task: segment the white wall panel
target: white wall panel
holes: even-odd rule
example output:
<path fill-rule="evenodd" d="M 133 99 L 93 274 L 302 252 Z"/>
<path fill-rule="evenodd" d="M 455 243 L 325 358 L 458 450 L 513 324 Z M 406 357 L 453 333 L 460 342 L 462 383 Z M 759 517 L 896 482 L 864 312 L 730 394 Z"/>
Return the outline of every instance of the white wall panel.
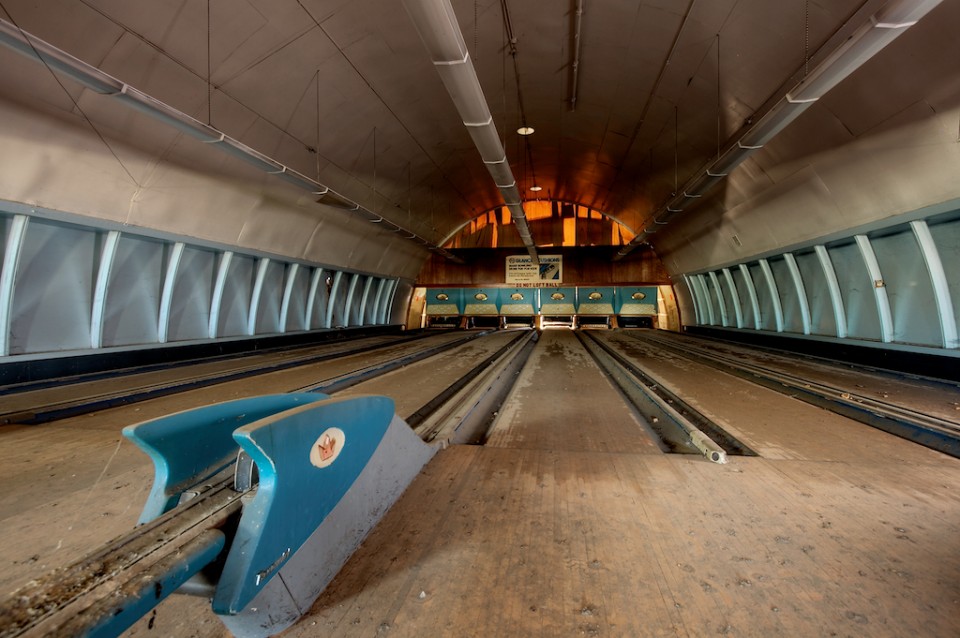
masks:
<path fill-rule="evenodd" d="M 918 244 L 911 231 L 907 229 L 893 234 L 870 238 L 884 279 L 893 319 L 893 338 L 894 342 L 925 345 L 942 345 L 942 338 L 931 281 Z"/>
<path fill-rule="evenodd" d="M 310 315 L 310 321 L 309 330 L 326 328 L 325 323 L 326 312 L 329 302 L 329 297 L 332 290 L 333 280 L 335 273 L 332 269 L 323 269 L 320 273 L 320 278 L 316 288 L 313 306 Z M 316 276 L 317 270 L 313 271 L 312 276 Z"/>
<path fill-rule="evenodd" d="M 754 305 L 756 298 L 756 290 L 748 269 L 746 276 L 743 268 L 738 267 L 730 269 L 732 277 L 739 293 L 739 305 L 745 328 L 750 329 L 760 329 L 759 302 L 756 302 L 756 308 Z"/>
<path fill-rule="evenodd" d="M 721 312 L 721 320 L 724 326 L 728 326 L 737 327 L 734 303 L 731 291 L 726 285 L 726 281 L 722 272 L 710 272 L 709 281 L 717 298 L 718 305 Z"/>
<path fill-rule="evenodd" d="M 271 334 L 280 332 L 280 309 L 285 283 L 284 277 L 286 268 L 285 264 L 277 261 L 271 260 L 267 267 L 259 300 L 254 334 Z"/>
<path fill-rule="evenodd" d="M 772 258 L 768 260 L 772 272 L 777 285 L 784 320 L 783 331 L 788 332 L 803 334 L 803 320 L 800 302 L 796 288 L 785 259 L 781 258 Z"/>
<path fill-rule="evenodd" d="M 383 324 L 390 324 L 392 316 L 392 306 L 398 283 L 397 279 L 386 279 L 378 317 L 378 323 Z M 405 319 L 401 317 L 401 322 Z"/>
<path fill-rule="evenodd" d="M 11 321 L 10 354 L 57 351 L 89 348 L 92 292 L 97 272 L 99 237 L 97 232 L 73 226 L 60 225 L 34 219 L 29 224 L 21 251 L 17 275 L 15 279 Z"/>
<path fill-rule="evenodd" d="M 0 278 L 0 356 L 6 356 L 9 352 L 9 346 L 10 328 L 12 316 L 14 287 L 22 247 L 30 217 L 23 215 L 15 215 L 10 217 L 0 216 Z"/>
<path fill-rule="evenodd" d="M 910 222 L 911 231 L 918 244 L 921 253 L 929 276 L 935 300 L 943 348 L 955 348 L 960 347 L 960 339 L 958 339 L 957 326 L 950 294 L 947 274 L 943 267 L 938 250 L 928 226 L 925 221 L 919 220 Z"/>
<path fill-rule="evenodd" d="M 873 290 L 873 284 L 856 244 L 851 242 L 828 246 L 828 253 L 834 266 L 844 304 L 848 337 L 871 340 L 881 340 L 880 322 Z"/>
<path fill-rule="evenodd" d="M 735 317 L 735 326 L 738 328 L 745 328 L 744 316 L 741 298 L 743 294 L 737 285 L 732 273 L 729 268 L 722 269 L 722 277 L 718 273 L 718 278 L 722 278 L 722 284 L 728 293 L 725 298 L 728 302 L 728 316 Z"/>
<path fill-rule="evenodd" d="M 285 332 L 294 332 L 306 330 L 305 317 L 306 305 L 311 276 L 311 268 L 301 267 L 295 269 L 287 311 L 286 322 L 283 327 Z M 287 265 L 285 277 L 289 277 L 293 266 Z"/>
<path fill-rule="evenodd" d="M 248 256 L 234 255 L 228 273 L 221 301 L 217 337 L 224 337 L 242 335 L 246 333 L 250 303 L 256 272 L 257 260 Z"/>
<path fill-rule="evenodd" d="M 346 299 L 352 275 L 350 273 L 336 272 L 333 277 L 333 285 L 330 292 L 330 299 L 328 300 L 327 315 L 327 328 L 339 328 L 347 326 L 346 305 Z"/>
<path fill-rule="evenodd" d="M 833 321 L 835 329 L 835 333 L 838 338 L 847 338 L 847 321 L 844 303 L 834 265 L 827 248 L 823 245 L 814 246 L 816 258 L 820 265 L 820 270 L 829 295 L 833 312 Z"/>
<path fill-rule="evenodd" d="M 311 329 L 321 329 L 328 315 L 333 327 L 381 324 L 395 280 L 238 252 L 231 249 L 191 245 L 176 238 L 156 237 L 110 227 L 89 227 L 54 218 L 17 214 L 0 209 L 0 261 L 3 265 L 5 309 L 9 309 L 10 327 L 0 344 L 8 356 L 159 344 L 163 328 L 167 328 L 163 344 L 249 335 L 267 335 L 306 330 L 308 300 L 313 306 L 309 319 Z M 328 303 L 336 280 L 341 282 L 333 303 Z M 95 312 L 94 297 L 104 299 L 100 313 Z M 15 249 L 19 259 L 6 259 L 6 253 Z M 284 326 L 280 325 L 283 306 L 287 305 Z M 92 340 L 95 327 L 103 340 Z M 377 290 L 385 292 L 377 305 Z"/>
<path fill-rule="evenodd" d="M 958 324 L 957 328 L 960 333 L 960 219 L 956 218 L 950 220 L 929 222 L 929 230 L 935 243 L 946 277 L 953 310 L 954 321 Z"/>
<path fill-rule="evenodd" d="M 164 242 L 121 234 L 108 286 L 102 343 L 104 347 L 151 343 L 158 340 L 157 322 L 164 272 Z"/>
<path fill-rule="evenodd" d="M 738 291 L 745 289 L 748 275 L 754 286 L 761 320 L 759 330 L 777 331 L 777 299 L 782 311 L 782 328 L 785 332 L 801 334 L 808 325 L 809 334 L 853 341 L 891 342 L 923 348 L 956 348 L 960 305 L 960 211 L 950 211 L 925 219 L 915 219 L 824 243 L 818 243 L 762 258 L 753 263 L 743 263 L 720 269 L 724 275 L 729 272 Z M 682 276 L 693 285 L 696 296 L 715 301 L 714 284 L 719 281 L 726 295 L 732 287 L 723 285 L 726 279 L 702 274 Z M 753 313 L 741 291 L 739 308 L 744 316 L 744 328 L 752 328 Z M 768 284 L 772 278 L 776 292 Z M 806 313 L 800 295 L 806 303 Z"/>
<path fill-rule="evenodd" d="M 187 246 L 184 249 L 174 288 L 170 314 L 169 341 L 180 341 L 206 338 L 209 317 L 210 305 L 217 265 L 217 254 L 210 250 L 205 250 Z"/>
<path fill-rule="evenodd" d="M 692 279 L 688 274 L 682 277 L 683 286 L 678 284 L 673 286 L 676 291 L 678 308 L 685 324 L 696 325 L 702 325 L 706 323 L 702 315 L 699 302 L 696 296 Z"/>
<path fill-rule="evenodd" d="M 413 294 L 414 288 L 409 282 L 404 281 L 392 280 L 394 282 L 384 323 L 391 324 L 402 324 L 406 321 L 405 313 Z"/>
<path fill-rule="evenodd" d="M 373 310 L 373 324 L 378 325 L 384 323 L 382 309 L 384 306 L 389 290 L 390 279 L 380 278 L 376 288 L 376 292 L 374 297 Z"/>
<path fill-rule="evenodd" d="M 831 336 L 836 336 L 836 325 L 830 293 L 824 273 L 815 252 L 798 252 L 793 254 L 804 284 L 810 314 L 811 328 L 811 334 Z"/>
<path fill-rule="evenodd" d="M 358 325 L 359 321 L 357 316 L 359 308 L 359 294 L 362 290 L 361 282 L 363 277 L 356 273 L 350 275 L 346 289 L 346 293 L 344 301 L 344 308 L 343 325 L 348 327 Z"/>
<path fill-rule="evenodd" d="M 716 301 L 715 295 L 712 294 L 709 287 L 707 275 L 699 274 L 694 276 L 695 286 L 702 306 L 706 311 L 706 318 L 708 325 L 721 325 L 719 310 Z"/>
<path fill-rule="evenodd" d="M 693 275 L 690 279 L 701 310 L 701 325 L 716 325 L 716 314 L 710 300 L 708 292 L 705 287 L 705 278 L 701 275 Z"/>
<path fill-rule="evenodd" d="M 369 304 L 375 278 L 371 276 L 363 277 L 363 286 L 360 295 L 360 301 L 357 315 L 358 317 L 358 325 L 366 325 L 373 322 L 368 320 L 369 313 Z"/>
<path fill-rule="evenodd" d="M 760 312 L 762 330 L 774 331 L 778 330 L 775 318 L 774 301 L 765 275 L 759 263 L 748 264 L 748 270 L 754 283 L 754 287 L 757 295 Z"/>

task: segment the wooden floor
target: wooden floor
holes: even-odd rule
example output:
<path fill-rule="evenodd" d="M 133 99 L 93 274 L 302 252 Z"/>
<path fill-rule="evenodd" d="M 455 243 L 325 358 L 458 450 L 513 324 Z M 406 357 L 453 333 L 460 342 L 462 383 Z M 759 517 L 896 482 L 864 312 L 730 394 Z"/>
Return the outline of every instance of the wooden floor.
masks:
<path fill-rule="evenodd" d="M 891 468 L 878 461 L 859 464 L 740 458 L 723 467 L 692 457 L 468 447 L 452 447 L 440 453 L 385 519 L 290 636 L 708 636 L 960 636 L 960 474 L 953 463 Z"/>
<path fill-rule="evenodd" d="M 302 621 L 285 636 L 710 636 L 960 636 L 960 461 L 776 394 L 712 371 L 687 376 L 684 390 L 739 427 L 739 434 L 773 458 L 732 457 L 728 465 L 715 465 L 699 457 L 660 454 L 569 331 L 545 332 L 485 447 L 450 447 L 435 458 Z"/>
<path fill-rule="evenodd" d="M 726 423 L 762 454 L 756 458 L 732 457 L 727 465 L 715 465 L 699 457 L 662 454 L 568 331 L 545 332 L 485 446 L 453 446 L 438 453 L 307 614 L 286 636 L 782 636 L 960 636 L 960 461 L 713 371 L 662 363 L 658 374 Z M 0 428 L 0 456 L 8 463 L 0 485 L 0 561 L 6 567 L 0 585 L 17 585 L 42 565 L 55 566 L 108 530 L 130 529 L 148 488 L 151 473 L 144 461 L 117 440 L 117 427 L 165 409 L 151 403 L 34 428 Z M 226 636 L 204 600 L 175 596 L 127 632 L 131 636 Z M 174 409 L 213 396 L 214 388 L 169 403 Z M 232 384 L 231 396 L 269 388 L 269 374 L 248 389 Z"/>
<path fill-rule="evenodd" d="M 610 382 L 572 332 L 564 330 L 544 331 L 519 377 L 488 437 L 486 446 L 578 451 L 610 451 L 651 454 L 662 454 L 653 435 L 622 399 L 620 393 Z"/>

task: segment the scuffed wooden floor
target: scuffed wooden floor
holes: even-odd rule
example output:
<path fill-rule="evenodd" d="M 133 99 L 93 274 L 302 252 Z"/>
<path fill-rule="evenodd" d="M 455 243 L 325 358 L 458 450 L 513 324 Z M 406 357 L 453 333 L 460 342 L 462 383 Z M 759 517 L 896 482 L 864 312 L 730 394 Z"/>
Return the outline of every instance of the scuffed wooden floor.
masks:
<path fill-rule="evenodd" d="M 284 636 L 707 636 L 957 636 L 960 626 L 960 463 L 933 455 L 928 466 L 886 467 L 882 459 L 855 464 L 737 458 L 724 467 L 691 457 L 456 447 L 443 451 L 420 476 L 306 616 Z"/>
<path fill-rule="evenodd" d="M 643 426 L 616 401 L 620 399 L 567 331 L 545 334 L 486 447 L 453 446 L 438 453 L 304 618 L 283 636 L 550 637 L 587 636 L 960 636 L 960 461 L 779 395 L 693 366 L 671 370 L 658 359 L 658 371 L 687 396 L 725 423 L 761 452 L 760 458 L 732 457 L 724 467 L 693 456 L 664 455 L 650 441 Z M 146 460 L 116 435 L 121 425 L 197 404 L 274 389 L 267 374 L 254 384 L 232 384 L 34 428 L 18 426 L 0 428 L 8 469 L 0 498 L 1 587 L 12 588 L 43 568 L 54 566 L 132 526 L 153 474 Z M 174 596 L 128 631 L 127 636 L 226 637 L 227 633 L 203 599 Z"/>

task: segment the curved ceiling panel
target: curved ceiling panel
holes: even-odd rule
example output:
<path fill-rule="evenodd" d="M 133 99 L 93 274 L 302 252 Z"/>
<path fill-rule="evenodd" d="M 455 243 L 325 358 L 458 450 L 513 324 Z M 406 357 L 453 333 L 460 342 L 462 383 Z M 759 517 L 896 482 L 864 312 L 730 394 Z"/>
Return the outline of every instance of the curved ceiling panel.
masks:
<path fill-rule="evenodd" d="M 4 0 L 0 16 L 255 149 L 430 241 L 439 242 L 501 199 L 401 3 L 381 0 L 212 0 L 208 3 L 183 0 L 141 3 L 118 0 Z M 639 0 L 613 3 L 585 0 L 580 28 L 576 107 L 572 102 L 576 4 L 489 0 L 455 0 L 452 4 L 521 194 L 536 182 L 543 198 L 579 201 L 639 229 L 726 142 L 858 26 L 888 3 L 884 0 L 779 3 L 766 0 Z M 814 218 L 849 225 L 959 195 L 946 176 L 956 165 L 947 141 L 956 137 L 957 82 L 955 25 L 960 24 L 958 3 L 946 2 L 848 79 L 746 164 L 681 223 L 659 230 L 654 246 L 682 262 L 727 250 L 699 244 L 707 228 L 749 218 L 761 221 L 755 248 L 800 237 L 780 218 L 801 205 L 818 207 Z M 284 246 L 290 254 L 331 247 L 317 237 L 323 216 L 344 214 L 299 199 L 299 194 L 196 142 L 40 68 L 4 49 L 0 98 L 29 107 L 3 107 L 31 133 L 7 130 L 8 142 L 23 151 L 13 177 L 0 177 L 1 197 L 32 197 L 88 214 L 168 227 L 172 231 Z M 357 247 L 362 237 L 403 254 L 401 270 L 414 272 L 427 253 L 350 219 L 332 224 L 356 235 L 340 258 L 383 261 L 383 255 Z M 182 204 L 189 198 L 207 217 L 195 220 Z M 513 133 L 523 121 L 537 130 L 527 139 Z M 902 168 L 904 157 L 925 174 L 916 178 Z M 50 116 L 72 124 L 43 131 Z M 900 170 L 889 180 L 875 177 Z"/>

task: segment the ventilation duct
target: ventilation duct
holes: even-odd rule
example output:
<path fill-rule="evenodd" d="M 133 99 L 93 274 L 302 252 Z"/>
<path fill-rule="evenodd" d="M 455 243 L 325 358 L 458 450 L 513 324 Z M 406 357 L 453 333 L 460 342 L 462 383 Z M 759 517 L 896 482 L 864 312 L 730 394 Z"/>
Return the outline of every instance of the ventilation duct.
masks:
<path fill-rule="evenodd" d="M 641 244 L 646 243 L 650 235 L 656 232 L 656 226 L 666 224 L 723 179 L 735 168 L 770 141 L 808 108 L 940 3 L 943 0 L 895 0 L 872 16 L 785 95 L 744 133 L 728 141 L 726 147 L 717 159 L 709 163 L 685 183 L 682 190 L 656 211 L 652 218 L 634 238 L 615 255 L 614 260 L 620 260 Z"/>
<path fill-rule="evenodd" d="M 498 134 L 452 7 L 449 0 L 404 0 L 404 5 L 414 24 L 483 161 L 501 194 L 520 236 L 534 263 L 539 263 L 536 249 L 522 205 L 522 200 Z"/>
<path fill-rule="evenodd" d="M 443 248 L 363 207 L 326 186 L 263 154 L 218 130 L 131 86 L 28 33 L 7 21 L 0 19 L 0 44 L 73 79 L 92 91 L 108 96 L 199 141 L 208 143 L 224 152 L 301 189 L 312 193 L 318 203 L 344 210 L 355 211 L 371 222 L 380 223 L 394 232 L 401 233 L 408 239 L 456 263 L 463 264 L 463 260 Z"/>

